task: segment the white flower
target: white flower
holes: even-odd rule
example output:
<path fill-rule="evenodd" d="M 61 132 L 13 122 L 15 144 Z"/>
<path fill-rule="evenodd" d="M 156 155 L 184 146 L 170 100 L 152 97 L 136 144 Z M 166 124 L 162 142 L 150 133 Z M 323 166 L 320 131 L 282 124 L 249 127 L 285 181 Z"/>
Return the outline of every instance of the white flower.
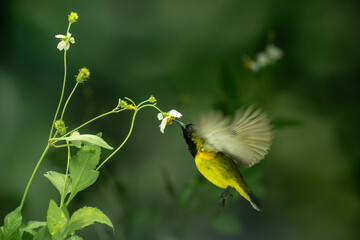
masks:
<path fill-rule="evenodd" d="M 266 52 L 270 59 L 274 61 L 279 60 L 281 57 L 282 59 L 283 54 L 282 50 L 279 48 L 271 44 L 269 44 L 266 49 Z"/>
<path fill-rule="evenodd" d="M 260 67 L 264 67 L 268 65 L 269 65 L 270 61 L 270 60 L 267 55 L 263 52 L 261 52 L 257 54 L 256 62 L 258 63 Z"/>
<path fill-rule="evenodd" d="M 68 31 L 67 36 L 60 34 L 55 36 L 56 38 L 60 38 L 62 40 L 58 43 L 57 47 L 60 51 L 64 49 L 67 50 L 69 49 L 70 45 L 70 43 L 74 44 L 75 42 L 74 38 L 72 37 L 71 36 L 71 32 L 70 34 Z"/>
<path fill-rule="evenodd" d="M 159 113 L 157 116 L 160 121 L 161 119 L 161 124 L 159 125 L 160 129 L 161 132 L 164 133 L 164 130 L 167 124 L 171 124 L 174 119 L 182 117 L 182 114 L 177 111 L 173 109 L 169 112 L 165 113 Z"/>

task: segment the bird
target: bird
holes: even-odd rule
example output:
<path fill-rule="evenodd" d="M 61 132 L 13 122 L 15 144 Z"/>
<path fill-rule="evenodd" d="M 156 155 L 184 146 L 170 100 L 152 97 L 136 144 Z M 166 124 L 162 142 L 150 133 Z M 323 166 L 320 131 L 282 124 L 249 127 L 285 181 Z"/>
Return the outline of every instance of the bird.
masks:
<path fill-rule="evenodd" d="M 225 208 L 225 200 L 232 197 L 231 190 L 235 188 L 238 193 L 248 201 L 255 210 L 262 211 L 262 207 L 260 203 L 245 181 L 236 164 L 248 168 L 259 162 L 263 159 L 270 149 L 273 137 L 273 129 L 271 123 L 266 114 L 261 109 L 255 110 L 252 106 L 246 109 L 243 108 L 236 111 L 232 120 L 217 112 L 211 112 L 199 117 L 196 123 L 185 124 L 175 118 L 174 121 L 180 125 L 185 141 L 192 156 L 195 160 L 195 164 L 200 173 L 209 181 L 218 187 L 224 189 L 218 199 L 220 209 Z"/>

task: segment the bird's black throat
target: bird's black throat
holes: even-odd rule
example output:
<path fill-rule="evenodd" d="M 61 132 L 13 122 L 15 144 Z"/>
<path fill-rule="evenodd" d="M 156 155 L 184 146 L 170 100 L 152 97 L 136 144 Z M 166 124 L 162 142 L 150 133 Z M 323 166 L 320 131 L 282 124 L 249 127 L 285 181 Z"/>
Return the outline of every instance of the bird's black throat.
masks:
<path fill-rule="evenodd" d="M 189 124 L 184 127 L 182 127 L 183 135 L 188 146 L 188 149 L 193 157 L 195 158 L 196 154 L 197 154 L 197 150 L 196 145 L 192 140 L 193 136 L 193 134 L 195 131 L 195 130 L 192 124 Z"/>

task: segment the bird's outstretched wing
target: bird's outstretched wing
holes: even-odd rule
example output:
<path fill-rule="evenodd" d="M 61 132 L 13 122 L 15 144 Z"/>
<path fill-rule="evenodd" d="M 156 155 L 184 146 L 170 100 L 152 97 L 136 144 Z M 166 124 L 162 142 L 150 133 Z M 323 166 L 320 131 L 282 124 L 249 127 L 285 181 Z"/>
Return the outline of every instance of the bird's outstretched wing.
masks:
<path fill-rule="evenodd" d="M 267 119 L 266 114 L 259 110 L 254 111 L 252 107 L 245 110 L 238 110 L 232 122 L 230 118 L 224 117 L 219 113 L 210 113 L 199 118 L 199 120 L 196 125 L 199 137 L 204 139 L 204 145 L 205 151 L 211 148 L 218 152 L 222 152 L 231 157 L 242 166 L 246 167 L 250 167 L 264 158 L 270 148 L 271 143 L 273 136 L 272 127 L 270 124 L 270 120 Z"/>

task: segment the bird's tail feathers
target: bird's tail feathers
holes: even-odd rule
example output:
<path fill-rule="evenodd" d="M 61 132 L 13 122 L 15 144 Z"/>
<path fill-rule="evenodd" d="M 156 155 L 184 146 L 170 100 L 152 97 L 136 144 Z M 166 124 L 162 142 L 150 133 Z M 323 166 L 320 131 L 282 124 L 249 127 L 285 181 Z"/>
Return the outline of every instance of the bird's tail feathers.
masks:
<path fill-rule="evenodd" d="M 248 200 L 254 209 L 260 212 L 262 211 L 262 207 L 260 203 L 256 197 L 247 185 L 243 182 L 242 185 L 243 183 L 242 187 L 240 184 L 236 186 L 235 187 L 235 188 L 239 193 L 242 196 L 247 200 Z"/>
<path fill-rule="evenodd" d="M 253 193 L 251 191 L 248 193 L 249 197 L 249 201 L 253 208 L 258 211 L 260 212 L 262 211 L 262 207 L 260 203 Z"/>

